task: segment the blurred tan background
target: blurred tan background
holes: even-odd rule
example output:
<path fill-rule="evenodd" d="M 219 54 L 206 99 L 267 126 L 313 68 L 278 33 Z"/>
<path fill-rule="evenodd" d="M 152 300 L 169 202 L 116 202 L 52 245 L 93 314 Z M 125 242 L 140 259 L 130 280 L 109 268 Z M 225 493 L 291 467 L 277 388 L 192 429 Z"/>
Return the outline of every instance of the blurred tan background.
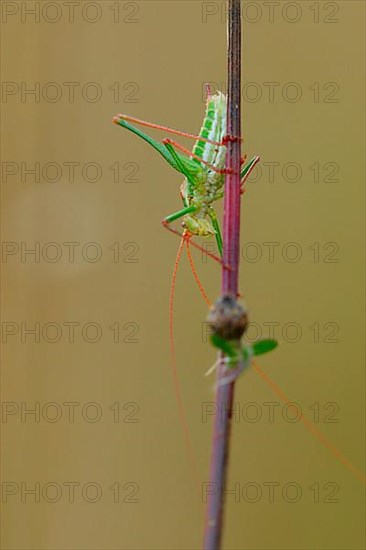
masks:
<path fill-rule="evenodd" d="M 222 90 L 226 79 L 225 2 L 153 1 L 130 2 L 2 2 L 2 267 L 3 271 L 2 466 L 2 548 L 7 549 L 197 549 L 201 544 L 204 505 L 196 494 L 179 422 L 169 367 L 168 308 L 170 277 L 179 240 L 161 229 L 160 219 L 180 208 L 180 177 L 138 138 L 111 124 L 112 115 L 122 112 L 196 133 L 204 113 L 203 82 L 214 82 Z M 244 3 L 243 122 L 246 153 L 262 155 L 261 171 L 253 177 L 243 201 L 241 286 L 253 321 L 247 338 L 268 337 L 271 326 L 281 343 L 278 350 L 258 362 L 264 370 L 359 470 L 363 468 L 364 432 L 363 294 L 364 150 L 364 3 L 359 1 Z M 274 393 L 252 369 L 237 384 L 229 485 L 237 493 L 228 495 L 224 548 L 231 549 L 364 549 L 364 485 L 292 417 Z M 207 481 L 211 428 L 212 381 L 202 375 L 216 358 L 204 335 L 206 310 L 184 257 L 179 270 L 175 307 L 175 330 L 179 372 L 201 480 Z M 219 294 L 220 270 L 194 253 L 197 267 L 211 300 Z"/>

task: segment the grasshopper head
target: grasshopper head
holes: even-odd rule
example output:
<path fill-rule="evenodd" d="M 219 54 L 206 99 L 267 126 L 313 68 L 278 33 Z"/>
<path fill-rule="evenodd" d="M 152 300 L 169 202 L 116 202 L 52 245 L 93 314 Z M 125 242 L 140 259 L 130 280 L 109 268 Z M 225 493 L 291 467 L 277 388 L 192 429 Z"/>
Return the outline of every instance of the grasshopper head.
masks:
<path fill-rule="evenodd" d="M 191 215 L 186 215 L 181 225 L 192 234 L 202 237 L 206 237 L 215 235 L 215 230 L 210 220 L 196 217 Z"/>

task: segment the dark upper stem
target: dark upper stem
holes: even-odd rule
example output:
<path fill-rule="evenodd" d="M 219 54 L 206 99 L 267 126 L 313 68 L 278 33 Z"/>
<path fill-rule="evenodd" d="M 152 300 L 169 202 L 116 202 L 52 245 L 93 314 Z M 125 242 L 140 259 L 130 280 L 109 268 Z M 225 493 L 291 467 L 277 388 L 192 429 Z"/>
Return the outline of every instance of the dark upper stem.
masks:
<path fill-rule="evenodd" d="M 217 386 L 216 399 L 216 412 L 214 420 L 210 475 L 210 483 L 202 493 L 208 497 L 204 542 L 204 550 L 219 550 L 221 546 L 223 523 L 223 501 L 222 494 L 225 490 L 234 390 L 234 382 L 229 384 Z M 228 140 L 226 167 L 233 169 L 235 173 L 227 174 L 225 184 L 223 235 L 223 264 L 231 266 L 231 270 L 223 268 L 222 277 L 222 293 L 232 293 L 236 298 L 238 290 L 239 249 L 240 241 L 240 172 L 241 142 L 237 140 Z M 228 89 L 227 132 L 229 136 L 241 137 L 241 111 L 240 107 L 241 93 L 241 0 L 228 0 Z M 222 366 L 218 371 L 218 381 L 222 376 Z"/>

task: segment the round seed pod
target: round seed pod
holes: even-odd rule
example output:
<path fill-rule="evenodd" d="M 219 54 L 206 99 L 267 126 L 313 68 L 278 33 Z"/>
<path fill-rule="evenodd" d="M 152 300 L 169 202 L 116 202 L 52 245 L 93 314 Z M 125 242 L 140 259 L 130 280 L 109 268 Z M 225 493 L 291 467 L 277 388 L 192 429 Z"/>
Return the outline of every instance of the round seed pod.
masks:
<path fill-rule="evenodd" d="M 216 335 L 226 340 L 240 340 L 242 337 L 248 325 L 248 316 L 246 311 L 233 295 L 229 294 L 224 294 L 211 307 L 208 312 L 207 321 Z"/>

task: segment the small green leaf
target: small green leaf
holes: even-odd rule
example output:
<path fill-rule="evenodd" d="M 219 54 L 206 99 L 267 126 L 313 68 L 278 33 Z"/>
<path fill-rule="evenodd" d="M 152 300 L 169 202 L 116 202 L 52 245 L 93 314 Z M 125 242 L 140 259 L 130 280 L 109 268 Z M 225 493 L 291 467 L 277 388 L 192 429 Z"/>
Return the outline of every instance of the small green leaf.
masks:
<path fill-rule="evenodd" d="M 260 340 L 256 342 L 252 345 L 253 352 L 255 356 L 263 354 L 271 351 L 274 349 L 278 346 L 278 342 L 276 340 L 264 339 L 265 340 Z"/>
<path fill-rule="evenodd" d="M 234 346 L 232 345 L 226 340 L 220 337 L 215 334 L 214 334 L 212 335 L 211 336 L 211 342 L 213 346 L 219 349 L 226 355 L 232 358 L 236 357 L 237 356 L 237 352 Z"/>

